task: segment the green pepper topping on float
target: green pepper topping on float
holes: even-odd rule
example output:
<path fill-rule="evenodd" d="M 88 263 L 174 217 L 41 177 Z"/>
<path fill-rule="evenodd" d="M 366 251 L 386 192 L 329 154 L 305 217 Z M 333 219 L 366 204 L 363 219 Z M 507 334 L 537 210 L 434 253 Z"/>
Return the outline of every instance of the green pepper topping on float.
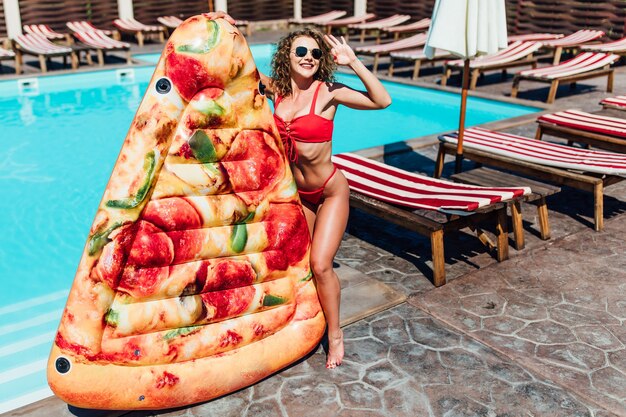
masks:
<path fill-rule="evenodd" d="M 264 298 L 263 299 L 262 305 L 266 307 L 270 307 L 284 304 L 287 302 L 287 298 L 270 294 L 265 294 Z"/>
<path fill-rule="evenodd" d="M 163 337 L 163 339 L 167 341 L 179 336 L 185 336 L 193 333 L 199 330 L 203 326 L 189 326 L 187 327 L 183 327 L 169 331 Z"/>
<path fill-rule="evenodd" d="M 106 202 L 106 206 L 112 208 L 129 209 L 137 207 L 145 198 L 149 190 L 153 177 L 156 165 L 156 159 L 154 151 L 150 151 L 145 157 L 143 169 L 146 173 L 146 178 L 134 197 L 130 197 L 117 200 L 110 200 Z"/>
<path fill-rule="evenodd" d="M 200 130 L 196 130 L 188 141 L 189 146 L 192 151 L 194 157 L 199 161 L 204 163 L 207 162 L 213 162 L 217 160 L 217 153 L 214 146 L 212 142 L 208 136 L 204 131 Z"/>
<path fill-rule="evenodd" d="M 110 240 L 108 237 L 114 230 L 123 224 L 119 222 L 114 224 L 108 228 L 100 232 L 96 232 L 89 241 L 88 248 L 88 252 L 90 256 L 92 256 L 101 250 Z"/>
<path fill-rule="evenodd" d="M 105 322 L 110 325 L 116 328 L 119 322 L 119 316 L 118 312 L 112 309 L 109 309 L 105 315 L 104 318 Z"/>
<path fill-rule="evenodd" d="M 202 54 L 210 52 L 215 46 L 218 42 L 219 36 L 219 28 L 218 23 L 210 19 L 207 23 L 207 30 L 209 34 L 206 43 L 198 45 L 190 44 L 180 45 L 175 49 L 179 52 L 184 52 Z"/>
<path fill-rule="evenodd" d="M 192 107 L 200 112 L 205 115 L 210 116 L 214 116 L 218 117 L 224 115 L 225 109 L 221 106 L 214 100 L 208 99 L 204 100 L 200 100 L 196 101 L 192 104 Z"/>
<path fill-rule="evenodd" d="M 241 253 L 244 249 L 246 245 L 248 236 L 247 232 L 247 228 L 246 224 L 236 224 L 233 228 L 230 238 L 230 246 L 232 250 L 236 253 Z"/>

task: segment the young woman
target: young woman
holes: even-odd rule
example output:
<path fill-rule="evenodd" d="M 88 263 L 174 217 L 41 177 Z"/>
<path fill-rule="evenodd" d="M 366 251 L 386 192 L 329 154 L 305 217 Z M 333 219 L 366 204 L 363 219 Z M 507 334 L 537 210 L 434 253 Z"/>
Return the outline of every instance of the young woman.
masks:
<path fill-rule="evenodd" d="M 383 109 L 391 104 L 391 98 L 381 83 L 358 59 L 343 37 L 339 40 L 311 29 L 303 29 L 291 33 L 279 41 L 272 62 L 271 78 L 261 73 L 261 81 L 266 87 L 266 94 L 274 101 L 274 118 L 288 156 L 304 209 L 312 239 L 310 260 L 319 296 L 328 324 L 328 348 L 326 368 L 334 368 L 341 364 L 344 354 L 343 335 L 339 325 L 340 291 L 339 279 L 333 269 L 333 262 L 347 224 L 349 209 L 349 187 L 346 179 L 331 161 L 333 122 L 339 104 L 356 109 Z M 367 91 L 358 91 L 334 81 L 333 72 L 337 65 L 348 66 L 361 80 Z M 210 13 L 211 18 L 224 18 L 234 25 L 234 19 L 222 12 Z"/>

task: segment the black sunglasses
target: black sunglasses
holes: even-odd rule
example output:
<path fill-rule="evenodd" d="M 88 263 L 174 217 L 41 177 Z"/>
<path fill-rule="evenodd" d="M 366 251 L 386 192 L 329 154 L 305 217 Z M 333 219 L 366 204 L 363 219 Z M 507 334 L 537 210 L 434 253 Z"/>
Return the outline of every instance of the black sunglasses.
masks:
<path fill-rule="evenodd" d="M 306 56 L 309 50 L 307 47 L 303 46 L 299 46 L 297 47 L 296 47 L 294 52 L 297 57 L 302 58 Z M 319 60 L 322 56 L 322 50 L 318 48 L 314 48 L 310 50 L 311 54 L 311 55 L 315 60 Z"/>

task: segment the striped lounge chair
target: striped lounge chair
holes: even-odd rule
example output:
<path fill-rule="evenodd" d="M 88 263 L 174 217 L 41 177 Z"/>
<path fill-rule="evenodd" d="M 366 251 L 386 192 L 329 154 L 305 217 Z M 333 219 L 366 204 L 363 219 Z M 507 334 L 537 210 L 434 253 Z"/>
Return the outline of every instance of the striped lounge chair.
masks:
<path fill-rule="evenodd" d="M 532 55 L 543 45 L 539 42 L 529 41 L 518 41 L 510 44 L 505 48 L 494 54 L 481 56 L 471 60 L 469 64 L 471 73 L 470 84 L 470 90 L 475 89 L 479 75 L 488 71 L 499 71 L 521 66 L 530 66 L 535 69 L 538 60 Z M 441 85 L 445 86 L 453 70 L 462 72 L 464 67 L 464 61 L 459 59 L 446 62 L 443 75 L 441 81 Z"/>
<path fill-rule="evenodd" d="M 610 42 L 588 45 L 584 45 L 580 47 L 581 51 L 588 52 L 601 52 L 617 54 L 622 56 L 626 55 L 626 37 Z"/>
<path fill-rule="evenodd" d="M 338 19 L 327 22 L 323 25 L 325 33 L 330 34 L 334 30 L 342 33 L 347 32 L 348 26 L 352 24 L 358 24 L 363 23 L 376 17 L 375 13 L 367 13 L 362 15 L 356 16 L 356 15 L 348 17 Z"/>
<path fill-rule="evenodd" d="M 379 43 L 381 35 L 384 34 L 388 36 L 393 36 L 393 40 L 398 40 L 401 35 L 412 34 L 426 31 L 429 29 L 431 22 L 431 18 L 425 18 L 418 21 L 403 25 L 392 26 L 387 28 L 383 28 L 379 33 L 377 43 Z"/>
<path fill-rule="evenodd" d="M 308 25 L 306 24 L 315 25 L 324 25 L 331 21 L 338 19 L 346 15 L 347 13 L 346 11 L 338 10 L 333 10 L 328 12 L 316 15 L 303 18 L 293 18 L 288 20 L 289 25 Z"/>
<path fill-rule="evenodd" d="M 78 57 L 75 51 L 70 47 L 57 45 L 51 42 L 43 35 L 26 33 L 18 36 L 13 39 L 14 49 L 16 56 L 16 74 L 21 73 L 21 67 L 23 64 L 23 55 L 33 55 L 39 57 L 40 67 L 43 73 L 47 72 L 47 60 L 52 57 L 63 56 L 65 65 L 68 55 L 71 59 L 71 65 L 74 70 L 78 67 Z"/>
<path fill-rule="evenodd" d="M 553 103 L 556 97 L 557 89 L 560 84 L 566 84 L 597 77 L 607 76 L 607 92 L 612 92 L 614 71 L 610 66 L 617 61 L 620 57 L 617 55 L 602 53 L 585 52 L 579 54 L 573 58 L 556 65 L 528 70 L 520 71 L 515 75 L 512 88 L 511 97 L 516 97 L 518 92 L 519 85 L 522 80 L 529 80 L 539 82 L 543 82 L 551 84 L 546 103 Z"/>
<path fill-rule="evenodd" d="M 603 99 L 600 103 L 604 108 L 620 110 L 626 110 L 626 95 L 616 96 L 610 97 Z"/>
<path fill-rule="evenodd" d="M 23 30 L 25 33 L 41 35 L 52 41 L 65 41 L 68 45 L 72 43 L 69 34 L 59 33 L 53 30 L 50 26 L 43 24 L 33 24 L 31 25 L 23 25 Z"/>
<path fill-rule="evenodd" d="M 414 62 L 412 78 L 414 80 L 418 78 L 421 65 L 424 61 L 434 62 L 436 61 L 449 60 L 455 58 L 448 51 L 437 49 L 436 50 L 433 58 L 426 57 L 423 48 L 415 48 L 417 49 L 404 50 L 390 53 L 390 62 L 387 75 L 392 76 L 396 70 L 396 61 L 407 61 Z"/>
<path fill-rule="evenodd" d="M 538 127 L 536 134 L 536 139 L 542 139 L 543 135 L 546 134 L 567 139 L 570 146 L 574 142 L 581 143 L 599 148 L 617 152 L 626 153 L 626 119 L 597 114 L 593 114 L 577 110 L 567 110 L 541 116 L 537 119 Z"/>
<path fill-rule="evenodd" d="M 132 61 L 130 50 L 130 44 L 116 40 L 108 36 L 101 31 L 95 30 L 89 31 L 79 31 L 73 32 L 73 36 L 84 45 L 96 51 L 99 65 L 103 67 L 105 59 L 105 53 L 113 51 L 125 51 L 127 63 L 131 65 Z"/>
<path fill-rule="evenodd" d="M 433 266 L 434 286 L 445 285 L 445 268 L 443 239 L 444 233 L 471 226 L 484 219 L 495 216 L 496 222 L 497 244 L 493 244 L 497 249 L 497 260 L 501 261 L 508 258 L 508 240 L 505 202 L 522 197 L 531 191 L 526 188 L 518 188 L 482 187 L 460 184 L 445 180 L 439 180 L 407 171 L 351 153 L 345 153 L 332 156 L 333 162 L 347 178 L 350 189 L 350 205 L 419 233 L 430 237 Z M 483 241 L 487 236 L 481 233 L 479 236 Z"/>
<path fill-rule="evenodd" d="M 160 24 L 169 29 L 175 29 L 184 21 L 179 18 L 175 16 L 161 16 L 157 18 L 157 20 Z"/>
<path fill-rule="evenodd" d="M 544 49 L 552 50 L 554 55 L 553 61 L 553 65 L 557 65 L 560 61 L 562 53 L 565 50 L 577 49 L 582 45 L 599 39 L 604 36 L 604 32 L 600 30 L 594 30 L 584 29 L 564 37 L 558 39 L 542 41 Z"/>
<path fill-rule="evenodd" d="M 136 38 L 139 46 L 143 46 L 144 42 L 146 36 L 157 35 L 162 44 L 165 40 L 165 27 L 154 25 L 146 25 L 132 18 L 118 18 L 113 21 L 113 25 L 122 32 L 133 34 Z"/>
<path fill-rule="evenodd" d="M 382 44 L 373 45 L 356 47 L 354 50 L 357 55 L 372 55 L 374 58 L 372 72 L 376 73 L 377 71 L 380 57 L 389 55 L 391 52 L 415 48 L 424 45 L 427 39 L 427 33 L 421 33 L 400 40 Z"/>
<path fill-rule="evenodd" d="M 380 31 L 384 29 L 399 25 L 411 19 L 410 15 L 400 14 L 396 14 L 389 17 L 373 21 L 363 22 L 365 23 L 352 24 L 348 25 L 349 30 L 360 32 L 360 42 L 363 43 L 365 39 L 366 34 L 373 31 L 378 35 Z"/>
<path fill-rule="evenodd" d="M 476 162 L 511 171 L 517 172 L 551 182 L 592 192 L 594 197 L 594 228 L 598 231 L 603 229 L 603 188 L 623 180 L 626 175 L 626 155 L 598 150 L 580 149 L 563 144 L 559 144 L 481 128 L 470 128 L 465 131 L 463 139 L 463 156 Z M 439 136 L 440 144 L 435 170 L 435 177 L 441 176 L 446 154 L 456 155 L 457 143 L 457 133 Z"/>
<path fill-rule="evenodd" d="M 101 29 L 95 26 L 89 21 L 66 21 L 66 26 L 73 32 L 99 31 L 108 36 L 112 36 L 119 40 L 119 34 L 105 29 Z"/>
<path fill-rule="evenodd" d="M 526 34 L 512 35 L 507 38 L 509 43 L 520 41 L 524 42 L 527 41 L 542 41 L 559 39 L 564 37 L 564 34 L 544 33 L 529 33 L 531 34 Z"/>

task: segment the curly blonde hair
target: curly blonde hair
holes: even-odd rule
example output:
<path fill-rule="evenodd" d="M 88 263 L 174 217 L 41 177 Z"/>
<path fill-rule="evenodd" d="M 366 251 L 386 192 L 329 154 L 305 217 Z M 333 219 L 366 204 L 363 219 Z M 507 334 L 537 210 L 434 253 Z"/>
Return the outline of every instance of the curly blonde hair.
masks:
<path fill-rule="evenodd" d="M 290 55 L 293 41 L 297 38 L 302 37 L 309 37 L 316 41 L 323 53 L 319 63 L 318 71 L 314 74 L 314 79 L 326 82 L 331 82 L 335 81 L 334 72 L 336 68 L 336 64 L 331 54 L 331 49 L 324 40 L 322 35 L 319 31 L 309 28 L 305 28 L 290 33 L 281 39 L 277 44 L 276 51 L 272 58 L 271 65 L 271 73 L 272 83 L 275 95 L 283 97 L 288 96 L 292 93 L 290 71 Z"/>

